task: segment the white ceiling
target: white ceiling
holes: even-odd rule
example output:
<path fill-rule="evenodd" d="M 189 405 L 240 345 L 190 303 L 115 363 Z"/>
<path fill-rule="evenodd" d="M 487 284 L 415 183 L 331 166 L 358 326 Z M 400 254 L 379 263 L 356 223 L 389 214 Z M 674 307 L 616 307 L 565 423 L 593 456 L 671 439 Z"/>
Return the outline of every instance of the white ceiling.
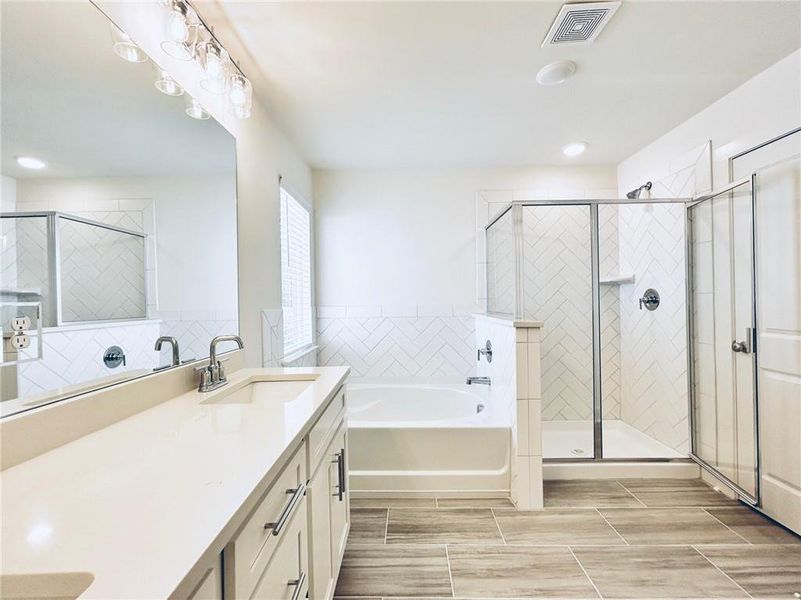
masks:
<path fill-rule="evenodd" d="M 228 22 L 217 22 L 226 37 L 244 45 L 251 56 L 242 57 L 258 93 L 313 166 L 323 168 L 422 167 L 616 163 L 801 46 L 801 2 L 744 1 L 657 2 L 626 0 L 593 45 L 542 49 L 540 45 L 562 3 L 558 2 L 274 2 L 221 0 Z M 537 69 L 556 59 L 573 59 L 579 66 L 575 77 L 562 86 L 547 88 L 535 84 Z M 565 159 L 560 146 L 577 139 L 589 142 L 589 150 L 579 159 Z"/>
<path fill-rule="evenodd" d="M 17 178 L 127 176 L 215 173 L 235 173 L 235 144 L 232 136 L 214 120 L 199 121 L 189 118 L 184 112 L 184 99 L 166 96 L 155 89 L 156 72 L 150 63 L 133 64 L 123 61 L 113 53 L 109 20 L 89 2 L 4 2 L 0 4 L 2 15 L 2 173 Z M 49 166 L 41 171 L 24 170 L 16 164 L 14 157 L 22 155 L 43 159 Z"/>

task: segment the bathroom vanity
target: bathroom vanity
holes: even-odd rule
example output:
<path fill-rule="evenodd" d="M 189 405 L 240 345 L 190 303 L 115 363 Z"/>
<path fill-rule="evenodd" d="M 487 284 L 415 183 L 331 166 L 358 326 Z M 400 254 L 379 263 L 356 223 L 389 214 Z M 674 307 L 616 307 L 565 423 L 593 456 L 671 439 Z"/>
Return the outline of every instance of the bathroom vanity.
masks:
<path fill-rule="evenodd" d="M 331 599 L 349 531 L 349 512 L 345 381 L 350 369 L 344 367 L 299 369 L 239 369 L 228 376 L 229 384 L 210 393 L 188 391 L 0 472 L 3 493 L 0 580 L 2 598 L 261 598 L 271 600 L 308 598 Z M 158 378 L 148 378 L 148 386 L 158 385 Z"/>

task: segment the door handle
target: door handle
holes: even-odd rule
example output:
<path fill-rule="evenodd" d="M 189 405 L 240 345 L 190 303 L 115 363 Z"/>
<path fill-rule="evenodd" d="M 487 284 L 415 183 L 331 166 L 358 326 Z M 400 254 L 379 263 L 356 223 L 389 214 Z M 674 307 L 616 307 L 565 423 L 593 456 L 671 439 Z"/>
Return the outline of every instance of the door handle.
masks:
<path fill-rule="evenodd" d="M 733 339 L 731 346 L 732 351 L 746 354 L 750 352 L 745 341 L 739 342 Z"/>
<path fill-rule="evenodd" d="M 739 342 L 736 340 L 732 340 L 731 347 L 732 351 L 745 354 L 748 354 L 752 352 L 753 345 L 755 345 L 754 334 L 754 329 L 750 327 L 746 329 L 746 335 L 744 340 Z"/>

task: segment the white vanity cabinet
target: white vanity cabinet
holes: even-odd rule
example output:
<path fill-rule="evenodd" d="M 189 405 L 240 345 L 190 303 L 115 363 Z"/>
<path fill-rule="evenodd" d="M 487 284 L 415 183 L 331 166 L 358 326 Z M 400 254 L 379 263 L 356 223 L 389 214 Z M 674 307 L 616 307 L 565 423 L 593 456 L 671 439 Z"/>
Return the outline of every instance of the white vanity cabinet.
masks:
<path fill-rule="evenodd" d="M 348 535 L 350 523 L 347 458 L 347 433 L 345 415 L 346 404 L 344 390 L 340 390 L 335 399 L 309 435 L 310 448 L 312 439 L 321 440 L 320 446 L 324 448 L 315 459 L 310 451 L 310 459 L 315 460 L 310 465 L 311 479 L 308 487 L 309 517 L 309 532 L 312 562 L 309 595 L 310 600 L 328 600 L 332 599 Z M 327 429 L 323 435 L 320 430 L 315 431 L 318 427 Z"/>
<path fill-rule="evenodd" d="M 225 600 L 240 599 L 275 600 L 328 600 L 332 598 L 344 551 L 350 524 L 347 482 L 347 435 L 344 387 L 339 390 L 305 437 L 302 443 L 226 547 L 223 554 L 224 575 L 223 588 Z"/>

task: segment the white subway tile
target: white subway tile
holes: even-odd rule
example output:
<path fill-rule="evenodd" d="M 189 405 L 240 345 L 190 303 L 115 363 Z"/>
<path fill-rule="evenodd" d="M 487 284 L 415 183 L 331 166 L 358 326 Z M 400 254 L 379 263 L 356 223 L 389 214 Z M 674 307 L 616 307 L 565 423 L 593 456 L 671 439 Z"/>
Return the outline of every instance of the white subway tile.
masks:
<path fill-rule="evenodd" d="M 527 348 L 527 393 L 526 397 L 530 399 L 536 399 L 541 398 L 541 349 L 540 344 L 527 343 Z"/>
<path fill-rule="evenodd" d="M 515 343 L 516 363 L 516 399 L 524 399 L 528 398 L 529 375 L 528 370 L 528 343 Z"/>

